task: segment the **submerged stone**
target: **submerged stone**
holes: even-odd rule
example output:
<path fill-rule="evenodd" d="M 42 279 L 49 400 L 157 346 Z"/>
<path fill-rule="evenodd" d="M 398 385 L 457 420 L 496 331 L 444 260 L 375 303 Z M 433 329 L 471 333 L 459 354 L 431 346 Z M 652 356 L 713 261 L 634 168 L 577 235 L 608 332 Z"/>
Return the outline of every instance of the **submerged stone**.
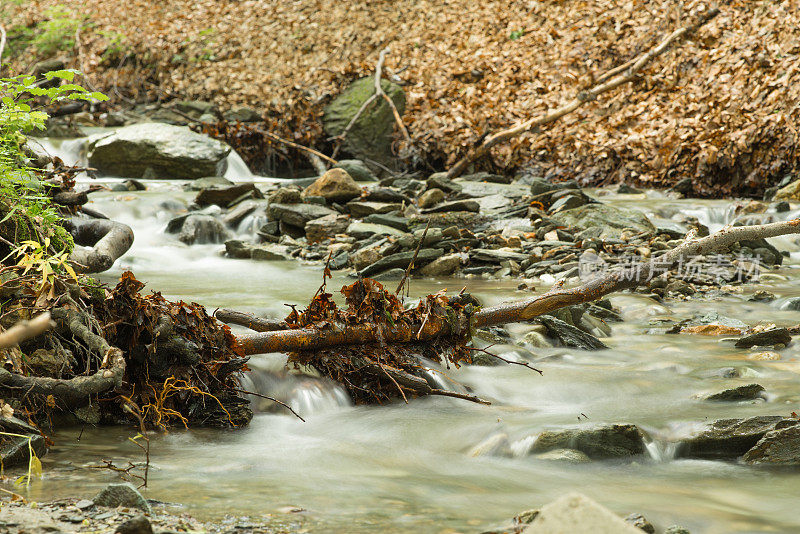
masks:
<path fill-rule="evenodd" d="M 573 449 L 585 453 L 589 458 L 598 460 L 628 457 L 645 453 L 645 434 L 637 426 L 630 424 L 608 424 L 583 428 L 575 428 L 552 431 L 546 431 L 539 434 L 530 451 L 533 454 L 550 451 L 554 449 Z"/>
<path fill-rule="evenodd" d="M 745 419 L 724 419 L 715 421 L 711 425 L 696 436 L 683 440 L 679 445 L 677 453 L 679 457 L 696 458 L 737 458 L 753 447 L 768 432 L 774 429 L 777 424 L 785 419 L 780 416 L 758 416 Z"/>

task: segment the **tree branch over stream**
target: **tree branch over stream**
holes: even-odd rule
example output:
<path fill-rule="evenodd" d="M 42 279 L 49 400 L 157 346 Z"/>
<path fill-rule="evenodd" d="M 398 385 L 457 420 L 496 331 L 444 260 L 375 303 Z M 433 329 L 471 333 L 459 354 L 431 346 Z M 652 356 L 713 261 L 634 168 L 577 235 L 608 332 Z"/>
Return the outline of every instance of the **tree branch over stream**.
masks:
<path fill-rule="evenodd" d="M 391 327 L 377 328 L 375 324 L 368 323 L 354 324 L 331 324 L 322 329 L 314 327 L 239 335 L 237 339 L 245 354 L 304 351 L 346 345 L 378 343 L 404 343 L 420 340 L 430 340 L 444 336 L 462 336 L 472 329 L 514 322 L 527 321 L 560 308 L 595 300 L 614 292 L 635 287 L 649 281 L 654 276 L 654 266 L 667 269 L 690 257 L 724 251 L 737 242 L 800 233 L 800 218 L 789 221 L 742 227 L 727 227 L 707 237 L 697 239 L 691 231 L 681 245 L 655 258 L 633 274 L 623 270 L 615 270 L 575 288 L 555 287 L 546 293 L 530 298 L 480 309 L 471 319 L 462 315 L 450 321 L 428 322 L 422 325 L 397 324 Z"/>

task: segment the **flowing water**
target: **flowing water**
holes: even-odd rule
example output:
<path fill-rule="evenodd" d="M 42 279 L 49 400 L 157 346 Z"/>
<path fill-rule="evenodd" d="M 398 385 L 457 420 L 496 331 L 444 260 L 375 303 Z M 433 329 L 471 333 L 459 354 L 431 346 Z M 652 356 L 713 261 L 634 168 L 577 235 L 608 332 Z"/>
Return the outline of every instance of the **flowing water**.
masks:
<path fill-rule="evenodd" d="M 639 512 L 663 527 L 677 522 L 695 533 L 800 532 L 800 516 L 796 512 L 800 473 L 790 470 L 766 470 L 727 462 L 675 459 L 669 440 L 692 432 L 701 422 L 763 414 L 787 415 L 800 406 L 798 345 L 782 350 L 780 361 L 761 361 L 717 338 L 647 333 L 656 318 L 684 318 L 713 310 L 751 324 L 766 322 L 788 325 L 800 323 L 800 312 L 779 310 L 786 297 L 800 295 L 800 247 L 795 237 L 772 240 L 779 248 L 793 252 L 782 268 L 760 282 L 723 298 L 658 303 L 643 296 L 627 294 L 611 298 L 625 318 L 604 341 L 612 348 L 594 353 L 561 348 L 527 350 L 513 345 L 493 348 L 505 356 L 535 361 L 543 376 L 518 366 L 478 367 L 445 370 L 443 380 L 455 379 L 494 404 L 487 406 L 446 398 L 423 399 L 385 407 L 353 407 L 339 388 L 320 380 L 283 372 L 284 357 L 273 355 L 255 356 L 247 386 L 280 394 L 307 418 L 305 423 L 281 412 L 258 412 L 248 429 L 175 431 L 154 437 L 148 497 L 186 505 L 184 510 L 202 518 L 217 519 L 226 514 L 264 518 L 292 505 L 306 510 L 290 517 L 311 532 L 476 532 L 577 489 L 621 514 Z M 220 245 L 185 245 L 163 232 L 166 222 L 192 198 L 178 182 L 148 181 L 148 192 L 92 194 L 92 207 L 133 227 L 136 237 L 133 247 L 102 279 L 112 284 L 125 268 L 166 296 L 199 302 L 211 310 L 221 306 L 279 317 L 288 311 L 284 303 L 305 304 L 320 284 L 320 267 L 291 262 L 256 262 L 222 258 Z M 139 450 L 127 440 L 133 428 L 89 428 L 61 430 L 45 460 L 45 477 L 30 490 L 33 499 L 76 494 L 89 497 L 115 477 L 106 471 L 87 468 L 101 458 L 140 460 Z M 547 428 L 617 422 L 635 423 L 653 434 L 648 455 L 632 462 L 575 464 L 538 460 L 524 454 L 532 435 Z M 644 211 L 659 220 L 670 220 L 676 214 L 691 215 L 714 229 L 732 221 L 731 201 L 670 200 L 655 192 L 640 196 L 602 197 L 605 201 Z M 513 280 L 450 279 L 413 281 L 412 297 L 446 288 L 457 291 L 464 285 L 487 304 L 524 296 Z M 698 402 L 693 395 L 757 381 L 767 389 L 769 402 L 731 404 Z M 507 433 L 518 455 L 512 458 L 467 455 L 472 446 L 497 433 Z M 782 298 L 770 304 L 746 301 L 755 289 L 768 289 Z M 66 143 L 51 149 L 78 158 L 78 145 Z M 720 368 L 739 368 L 743 378 L 720 378 Z M 232 165 L 231 179 L 252 179 L 244 168 Z M 529 327 L 511 324 L 509 331 L 520 337 Z M 328 283 L 333 288 L 351 280 L 339 275 Z"/>

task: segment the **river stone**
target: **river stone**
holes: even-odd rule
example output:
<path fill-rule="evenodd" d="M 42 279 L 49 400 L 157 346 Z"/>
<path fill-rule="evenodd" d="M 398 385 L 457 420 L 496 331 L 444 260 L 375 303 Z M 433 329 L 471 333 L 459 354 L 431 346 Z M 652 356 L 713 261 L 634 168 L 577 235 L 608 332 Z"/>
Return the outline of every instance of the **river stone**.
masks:
<path fill-rule="evenodd" d="M 542 178 L 535 178 L 530 181 L 529 191 L 531 195 L 535 196 L 550 192 L 566 189 L 577 189 L 578 185 L 576 181 L 572 180 L 565 182 L 554 183 Z"/>
<path fill-rule="evenodd" d="M 564 225 L 582 229 L 593 227 L 600 228 L 599 238 L 604 239 L 612 238 L 619 239 L 624 229 L 631 229 L 638 233 L 654 234 L 655 228 L 646 216 L 637 210 L 622 210 L 606 204 L 593 203 L 576 208 L 563 211 L 553 215 L 552 218 Z"/>
<path fill-rule="evenodd" d="M 227 144 L 192 131 L 188 128 L 157 123 L 142 123 L 120 128 L 116 132 L 96 135 L 88 140 L 89 164 L 104 174 L 135 178 L 141 177 L 147 168 L 152 168 L 158 176 L 166 178 L 191 179 L 224 174 L 227 166 L 226 159 L 231 150 Z"/>
<path fill-rule="evenodd" d="M 792 336 L 786 328 L 773 328 L 768 330 L 745 336 L 741 338 L 735 343 L 735 347 L 745 349 L 755 346 L 762 346 L 787 345 L 792 341 Z"/>
<path fill-rule="evenodd" d="M 375 224 L 363 222 L 352 222 L 346 229 L 345 233 L 357 239 L 364 239 L 374 235 L 382 235 L 403 236 L 405 233 L 395 228 L 380 224 Z"/>
<path fill-rule="evenodd" d="M 248 183 L 242 183 L 227 187 L 202 189 L 195 198 L 195 203 L 201 206 L 205 206 L 214 204 L 223 207 L 228 207 L 235 201 L 241 198 L 249 193 L 252 198 L 263 199 L 263 195 L 253 182 Z"/>
<path fill-rule="evenodd" d="M 372 172 L 363 161 L 356 159 L 352 159 L 348 160 L 339 160 L 337 164 L 331 168 L 337 168 L 345 170 L 356 182 L 364 182 L 377 181 L 377 177 Z"/>
<path fill-rule="evenodd" d="M 337 214 L 330 214 L 307 222 L 305 226 L 305 234 L 309 243 L 315 243 L 333 237 L 337 234 L 345 233 L 350 225 L 350 218 L 346 216 Z"/>
<path fill-rule="evenodd" d="M 633 513 L 624 518 L 624 521 L 635 527 L 640 530 L 645 532 L 649 534 L 654 534 L 655 530 L 654 526 L 640 513 Z"/>
<path fill-rule="evenodd" d="M 230 236 L 224 225 L 214 217 L 209 215 L 189 215 L 183 222 L 178 237 L 180 241 L 188 245 L 199 244 L 222 243 Z"/>
<path fill-rule="evenodd" d="M 552 214 L 558 213 L 562 211 L 570 210 L 584 205 L 588 202 L 584 198 L 578 195 L 568 194 L 558 199 L 550 206 L 549 211 Z"/>
<path fill-rule="evenodd" d="M 223 177 L 217 176 L 207 177 L 199 178 L 185 184 L 182 188 L 186 191 L 200 191 L 204 189 L 222 189 L 226 187 L 235 185 L 233 182 Z"/>
<path fill-rule="evenodd" d="M 115 508 L 121 506 L 140 509 L 146 513 L 150 513 L 151 509 L 147 501 L 135 487 L 129 483 L 111 483 L 94 497 L 93 501 L 96 506 L 103 506 L 111 508 Z"/>
<path fill-rule="evenodd" d="M 749 464 L 792 465 L 800 465 L 800 420 L 788 420 L 777 425 L 776 429 L 768 432 L 760 439 L 757 444 L 743 455 L 742 460 Z M 787 423 L 789 427 L 777 428 Z"/>
<path fill-rule="evenodd" d="M 706 396 L 704 400 L 708 401 L 727 402 L 732 402 L 753 400 L 765 397 L 765 389 L 762 385 L 755 384 L 750 384 L 728 389 L 717 393 Z"/>
<path fill-rule="evenodd" d="M 642 531 L 627 523 L 608 509 L 582 494 L 573 493 L 564 496 L 542 507 L 540 512 L 524 531 L 523 534 L 576 534 L 580 533 L 603 534 L 641 534 Z"/>
<path fill-rule="evenodd" d="M 411 204 L 412 202 L 411 198 L 396 188 L 390 187 L 374 187 L 376 188 L 367 189 L 363 200 L 373 202 L 378 202 L 401 203 Z"/>
<path fill-rule="evenodd" d="M 541 453 L 557 449 L 574 449 L 582 452 L 592 459 L 607 459 L 628 457 L 645 453 L 644 433 L 636 426 L 631 424 L 609 424 L 583 428 L 575 428 L 552 431 L 546 431 L 539 434 L 530 451 L 531 454 Z"/>
<path fill-rule="evenodd" d="M 414 251 L 407 251 L 394 254 L 381 258 L 359 272 L 360 277 L 367 277 L 391 268 L 407 268 L 414 256 Z M 415 269 L 440 257 L 445 253 L 440 249 L 429 249 L 423 248 L 418 251 L 415 263 Z"/>
<path fill-rule="evenodd" d="M 349 130 L 344 142 L 345 151 L 365 161 L 371 160 L 383 165 L 391 167 L 394 163 L 391 147 L 395 125 L 395 120 L 391 107 L 384 99 L 378 98 L 369 106 L 363 110 Z M 341 134 L 358 113 L 364 103 L 375 94 L 374 78 L 370 76 L 355 81 L 330 103 L 325 107 L 322 119 L 323 128 L 328 136 L 335 137 Z M 381 87 L 394 104 L 401 117 L 405 108 L 405 97 L 402 87 L 385 79 L 381 81 Z"/>
<path fill-rule="evenodd" d="M 575 326 L 549 315 L 542 315 L 535 320 L 547 328 L 547 332 L 550 336 L 559 340 L 563 346 L 587 350 L 599 350 L 609 348 L 605 344 L 596 337 L 583 331 Z"/>
<path fill-rule="evenodd" d="M 461 266 L 462 260 L 461 254 L 456 254 L 458 253 L 441 256 L 419 270 L 419 274 L 426 277 L 445 276 L 451 275 Z"/>
<path fill-rule="evenodd" d="M 229 227 L 236 229 L 244 219 L 258 210 L 264 212 L 268 203 L 263 199 L 261 200 L 247 200 L 238 204 L 222 217 L 222 222 Z"/>
<path fill-rule="evenodd" d="M 424 214 L 438 213 L 445 212 L 469 212 L 478 213 L 480 210 L 480 204 L 474 200 L 453 200 L 455 201 L 441 202 L 432 207 L 420 211 Z"/>
<path fill-rule="evenodd" d="M 148 519 L 143 515 L 139 515 L 120 524 L 115 530 L 115 534 L 153 534 L 152 526 Z"/>
<path fill-rule="evenodd" d="M 664 534 L 691 534 L 689 530 L 681 526 L 677 525 L 671 525 L 664 530 Z"/>
<path fill-rule="evenodd" d="M 18 465 L 29 465 L 29 439 L 35 455 L 41 458 L 47 453 L 47 446 L 39 430 L 12 415 L 0 418 L 0 431 L 13 434 L 18 434 L 25 437 L 9 436 L 0 436 L 0 459 L 5 468 Z"/>
<path fill-rule="evenodd" d="M 778 201 L 782 200 L 789 201 L 796 201 L 800 200 L 800 180 L 796 180 L 779 189 L 775 194 L 772 200 Z"/>
<path fill-rule="evenodd" d="M 517 252 L 508 248 L 502 248 L 500 249 L 475 249 L 470 252 L 470 256 L 472 260 L 483 261 L 493 263 L 500 263 L 509 260 L 520 262 L 527 260 L 529 256 L 523 253 Z"/>
<path fill-rule="evenodd" d="M 435 188 L 431 188 L 426 191 L 420 195 L 418 199 L 418 203 L 419 207 L 423 209 L 432 207 L 441 202 L 445 200 L 445 194 L 441 189 Z"/>
<path fill-rule="evenodd" d="M 361 248 L 350 255 L 350 262 L 357 271 L 365 268 L 381 259 L 383 243 L 376 243 L 362 248 Z"/>
<path fill-rule="evenodd" d="M 529 188 L 525 186 L 517 184 L 508 184 L 479 182 L 463 181 L 463 179 L 457 179 L 452 183 L 458 187 L 460 193 L 464 196 L 477 199 L 494 195 L 499 195 L 512 200 L 521 198 L 529 193 Z"/>
<path fill-rule="evenodd" d="M 443 172 L 439 172 L 431 175 L 426 181 L 428 189 L 435 188 L 441 189 L 442 191 L 450 193 L 461 193 L 463 189 L 463 185 L 447 178 L 447 173 Z"/>
<path fill-rule="evenodd" d="M 399 268 L 393 268 L 372 276 L 376 281 L 390 281 L 401 280 L 405 275 L 405 269 Z"/>
<path fill-rule="evenodd" d="M 363 218 L 375 214 L 384 214 L 399 210 L 403 207 L 400 203 L 379 202 L 359 201 L 351 201 L 346 204 L 346 206 L 349 212 L 354 218 Z"/>
<path fill-rule="evenodd" d="M 264 261 L 284 261 L 290 259 L 289 251 L 287 246 L 278 244 L 268 243 L 266 244 L 253 245 L 251 248 L 251 257 L 253 260 Z"/>
<path fill-rule="evenodd" d="M 683 440 L 678 448 L 678 456 L 690 458 L 735 458 L 740 456 L 750 449 L 768 432 L 785 419 L 780 416 L 758 416 L 745 419 L 727 419 L 717 420 L 696 436 Z"/>
<path fill-rule="evenodd" d="M 303 191 L 302 196 L 305 198 L 312 196 L 322 197 L 330 202 L 344 203 L 361 195 L 361 189 L 349 174 L 344 169 L 334 168 L 327 171 Z"/>
<path fill-rule="evenodd" d="M 318 219 L 327 215 L 337 215 L 338 212 L 323 206 L 312 204 L 286 204 L 270 203 L 267 209 L 268 216 L 272 219 L 280 221 L 288 225 L 304 229 L 306 224 L 311 220 Z"/>
<path fill-rule="evenodd" d="M 394 215 L 384 214 L 372 214 L 364 218 L 364 223 L 369 223 L 389 226 L 397 229 L 403 232 L 409 232 L 409 222 L 407 218 Z"/>

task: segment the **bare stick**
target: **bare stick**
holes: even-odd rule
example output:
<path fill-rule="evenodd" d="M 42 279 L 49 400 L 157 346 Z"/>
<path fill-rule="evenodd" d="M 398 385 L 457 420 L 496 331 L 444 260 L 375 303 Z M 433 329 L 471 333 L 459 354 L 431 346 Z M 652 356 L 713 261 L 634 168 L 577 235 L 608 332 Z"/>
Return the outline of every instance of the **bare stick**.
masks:
<path fill-rule="evenodd" d="M 401 292 L 406 281 L 413 267 L 418 255 L 420 249 L 426 237 L 432 218 L 429 218 L 423 233 L 418 243 L 411 261 L 408 266 L 395 292 L 396 295 Z"/>
<path fill-rule="evenodd" d="M 257 393 L 235 388 L 229 388 L 239 393 L 251 395 L 268 400 L 272 401 L 280 405 L 285 408 L 302 421 L 306 422 L 304 418 L 302 417 L 296 412 L 287 404 L 275 398 L 265 395 Z"/>
<path fill-rule="evenodd" d="M 248 313 L 227 309 L 219 309 L 214 312 L 213 316 L 218 320 L 228 324 L 233 324 L 243 326 L 258 332 L 266 332 L 287 329 L 286 322 L 258 317 Z"/>
<path fill-rule="evenodd" d="M 338 164 L 338 161 L 316 150 L 293 142 L 283 138 L 271 132 L 264 130 L 258 130 L 263 134 L 279 142 L 313 155 L 326 161 L 334 165 Z"/>
<path fill-rule="evenodd" d="M 600 80 L 609 80 L 595 85 L 589 90 L 579 93 L 577 97 L 565 105 L 542 116 L 530 119 L 516 126 L 500 131 L 489 136 L 477 147 L 471 150 L 448 171 L 447 178 L 452 179 L 462 174 L 470 164 L 487 155 L 491 148 L 523 133 L 531 131 L 536 131 L 539 127 L 552 122 L 572 112 L 586 103 L 594 100 L 600 95 L 634 79 L 637 73 L 652 60 L 663 53 L 675 42 L 695 31 L 718 14 L 719 10 L 715 8 L 705 10 L 694 23 L 675 31 L 654 47 L 634 60 L 609 72 L 620 69 L 625 65 L 629 65 L 624 73 L 608 79 L 608 74 L 601 76 Z"/>
<path fill-rule="evenodd" d="M 500 360 L 508 364 L 513 364 L 522 366 L 532 370 L 543 376 L 543 371 L 533 367 L 529 364 L 527 362 L 511 360 L 502 357 L 496 354 L 489 352 L 487 349 L 494 345 L 489 345 L 486 349 L 482 349 L 474 347 L 467 347 L 467 349 L 483 353 L 487 355 Z"/>
<path fill-rule="evenodd" d="M 632 273 L 621 270 L 615 270 L 575 288 L 567 289 L 556 287 L 542 295 L 485 308 L 475 314 L 473 327 L 477 328 L 506 323 L 527 321 L 535 317 L 563 307 L 595 300 L 613 292 L 631 288 L 649 281 L 654 274 L 653 265 L 666 269 L 691 256 L 704 255 L 727 249 L 735 242 L 800 233 L 800 218 L 788 221 L 760 225 L 726 228 L 701 239 L 696 239 L 691 232 L 682 244 L 655 258 L 653 262 L 644 264 L 638 272 Z M 332 324 L 324 329 L 308 328 L 245 335 L 237 337 L 246 354 L 300 351 L 346 344 L 363 344 L 380 342 L 375 324 L 342 325 Z M 383 341 L 390 343 L 410 342 L 417 339 L 424 340 L 446 335 L 463 335 L 471 327 L 466 319 L 457 321 L 429 322 L 421 330 L 418 325 L 397 324 L 382 329 Z"/>
<path fill-rule="evenodd" d="M 491 402 L 472 395 L 459 393 L 445 390 L 437 389 L 432 389 L 427 393 L 430 395 L 434 395 L 451 397 L 466 400 L 480 404 L 487 405 L 491 405 Z"/>
<path fill-rule="evenodd" d="M 45 312 L 28 321 L 22 321 L 16 324 L 4 332 L 0 333 L 0 348 L 6 348 L 18 345 L 24 341 L 37 336 L 54 326 L 55 323 L 51 320 L 51 316 L 49 312 Z"/>

